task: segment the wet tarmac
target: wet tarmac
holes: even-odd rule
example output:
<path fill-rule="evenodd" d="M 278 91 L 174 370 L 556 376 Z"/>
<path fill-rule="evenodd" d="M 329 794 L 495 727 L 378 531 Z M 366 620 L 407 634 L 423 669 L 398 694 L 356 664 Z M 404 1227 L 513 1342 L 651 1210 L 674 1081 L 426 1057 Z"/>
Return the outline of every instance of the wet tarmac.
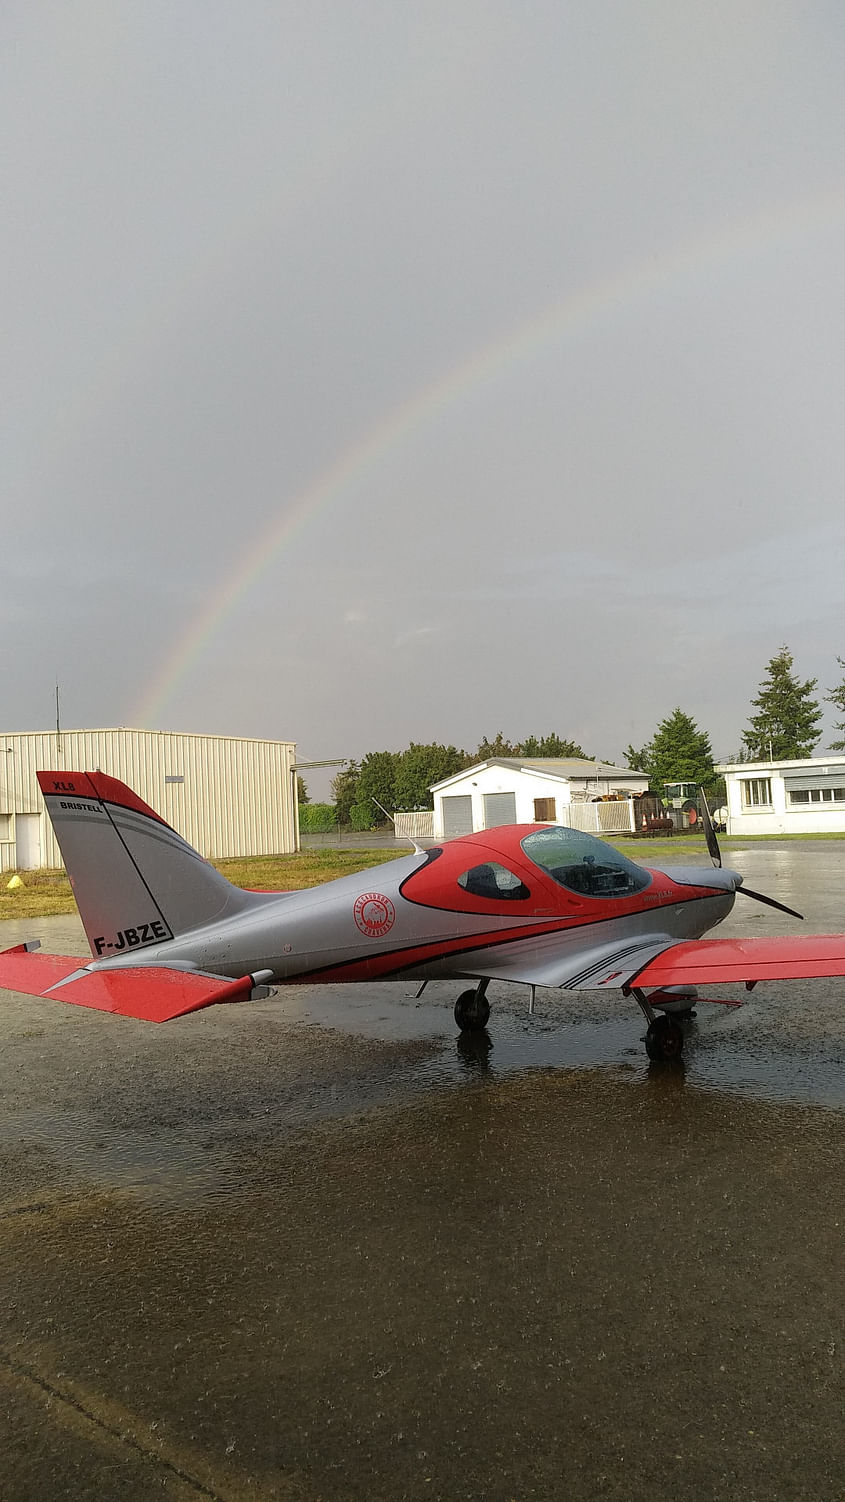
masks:
<path fill-rule="evenodd" d="M 492 986 L 490 1032 L 471 1045 L 458 1039 L 450 1012 L 457 986 L 431 985 L 417 1002 L 412 984 L 293 988 L 268 1001 L 211 1010 L 159 1027 L 0 992 L 0 1497 L 6 1502 L 48 1498 L 461 1499 L 586 1498 L 841 1499 L 845 1494 L 843 1271 L 845 1104 L 845 983 L 761 985 L 738 1011 L 700 1005 L 681 1068 L 647 1064 L 638 1010 L 620 999 L 541 992 L 530 1020 L 525 988 Z M 805 911 L 805 925 L 741 897 L 722 934 L 839 930 L 845 922 L 845 844 L 789 844 L 730 851 L 749 884 Z M 0 925 L 2 946 L 36 934 L 49 949 L 86 953 L 78 922 L 65 918 Z"/>

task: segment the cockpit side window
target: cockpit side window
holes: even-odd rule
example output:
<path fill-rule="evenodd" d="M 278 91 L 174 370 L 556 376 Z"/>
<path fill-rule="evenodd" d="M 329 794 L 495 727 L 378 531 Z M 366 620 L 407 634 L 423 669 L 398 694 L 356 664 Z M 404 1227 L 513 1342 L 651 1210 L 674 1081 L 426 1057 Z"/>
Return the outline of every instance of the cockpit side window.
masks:
<path fill-rule="evenodd" d="M 470 895 L 497 901 L 506 900 L 524 900 L 530 897 L 530 891 L 515 873 L 494 862 L 487 862 L 471 868 L 458 877 L 458 885 Z"/>
<path fill-rule="evenodd" d="M 610 898 L 626 897 L 641 891 L 651 883 L 651 874 L 625 857 L 609 843 L 579 831 L 564 827 L 555 827 L 530 833 L 521 843 L 524 853 L 559 885 L 579 895 Z"/>

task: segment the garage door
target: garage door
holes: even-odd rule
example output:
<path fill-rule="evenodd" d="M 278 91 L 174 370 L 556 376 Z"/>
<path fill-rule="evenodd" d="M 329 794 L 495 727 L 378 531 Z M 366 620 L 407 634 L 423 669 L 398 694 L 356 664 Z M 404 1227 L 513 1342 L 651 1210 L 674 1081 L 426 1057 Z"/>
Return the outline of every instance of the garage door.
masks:
<path fill-rule="evenodd" d="M 470 794 L 466 796 L 450 796 L 442 798 L 443 814 L 444 838 L 450 838 L 473 832 L 472 817 L 472 798 Z"/>
<path fill-rule="evenodd" d="M 514 792 L 483 795 L 483 800 L 485 828 L 491 828 L 516 822 L 516 796 Z"/>

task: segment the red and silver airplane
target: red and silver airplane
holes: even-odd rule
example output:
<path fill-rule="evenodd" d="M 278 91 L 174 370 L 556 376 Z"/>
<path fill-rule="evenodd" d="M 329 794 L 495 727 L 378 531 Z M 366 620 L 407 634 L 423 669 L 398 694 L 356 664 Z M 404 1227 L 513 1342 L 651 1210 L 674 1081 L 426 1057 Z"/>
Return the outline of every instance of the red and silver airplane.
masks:
<path fill-rule="evenodd" d="M 466 836 L 386 862 L 378 868 L 291 893 L 258 893 L 235 888 L 124 783 L 101 773 L 40 772 L 39 782 L 58 838 L 93 959 L 43 954 L 37 941 L 0 952 L 0 986 L 159 1023 L 216 1003 L 268 994 L 267 985 L 395 979 L 472 981 L 454 1005 L 460 1030 L 483 1030 L 490 1015 L 486 992 L 490 980 L 517 982 L 537 986 L 574 991 L 615 991 L 636 1001 L 647 1019 L 646 1048 L 651 1059 L 677 1058 L 685 1040 L 677 1015 L 690 1012 L 700 985 L 845 975 L 845 935 L 738 939 L 701 939 L 731 911 L 737 891 L 792 914 L 784 905 L 742 886 L 742 875 L 722 867 L 708 813 L 704 824 L 714 865 L 648 869 L 634 863 L 608 843 L 570 828 L 540 825 L 505 826 Z"/>

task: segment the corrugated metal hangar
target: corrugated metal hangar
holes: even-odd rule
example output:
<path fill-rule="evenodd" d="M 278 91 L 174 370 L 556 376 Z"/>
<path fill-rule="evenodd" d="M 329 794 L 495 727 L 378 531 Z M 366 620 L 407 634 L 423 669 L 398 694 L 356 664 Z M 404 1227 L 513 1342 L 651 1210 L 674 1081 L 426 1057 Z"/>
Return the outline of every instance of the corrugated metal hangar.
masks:
<path fill-rule="evenodd" d="M 101 771 L 128 784 L 199 851 L 208 858 L 289 853 L 298 848 L 295 743 L 127 729 L 106 729 L 52 732 L 0 734 L 0 871 L 61 866 L 62 862 L 36 779 L 37 770 Z"/>

